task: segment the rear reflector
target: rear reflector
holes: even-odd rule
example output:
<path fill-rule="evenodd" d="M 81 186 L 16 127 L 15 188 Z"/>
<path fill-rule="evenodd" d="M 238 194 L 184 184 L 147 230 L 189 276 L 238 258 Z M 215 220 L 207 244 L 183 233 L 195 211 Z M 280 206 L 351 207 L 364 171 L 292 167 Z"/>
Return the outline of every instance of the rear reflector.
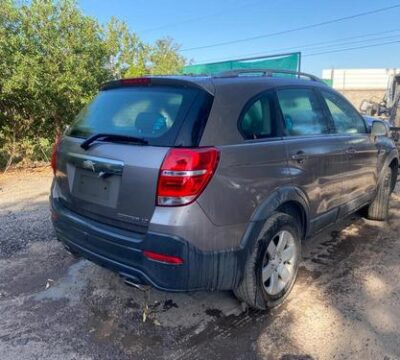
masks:
<path fill-rule="evenodd" d="M 164 263 L 178 265 L 183 264 L 184 261 L 180 257 L 172 256 L 167 255 L 154 252 L 145 250 L 146 251 L 143 251 L 144 256 L 148 258 L 149 259 Z"/>
<path fill-rule="evenodd" d="M 210 181 L 218 163 L 219 157 L 219 151 L 215 148 L 200 148 L 196 149 L 184 148 L 176 148 L 169 150 L 161 167 L 158 181 L 157 196 L 157 205 L 162 206 L 177 206 L 189 204 L 195 200 L 202 192 Z"/>

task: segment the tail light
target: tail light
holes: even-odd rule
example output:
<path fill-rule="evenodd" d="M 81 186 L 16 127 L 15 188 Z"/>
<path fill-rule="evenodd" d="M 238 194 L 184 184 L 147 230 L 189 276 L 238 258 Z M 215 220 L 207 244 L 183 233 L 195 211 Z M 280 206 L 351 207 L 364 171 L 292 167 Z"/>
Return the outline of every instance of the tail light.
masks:
<path fill-rule="evenodd" d="M 168 152 L 162 164 L 158 181 L 157 196 L 157 205 L 162 206 L 177 206 L 189 204 L 195 200 L 202 192 L 207 185 L 216 169 L 219 158 L 219 151 L 215 148 L 201 148 L 197 149 L 181 148 L 174 148 Z"/>
<path fill-rule="evenodd" d="M 51 160 L 51 166 L 53 170 L 53 174 L 56 175 L 57 163 L 57 152 L 59 144 L 61 139 L 60 136 L 57 136 L 55 142 L 53 146 Z"/>

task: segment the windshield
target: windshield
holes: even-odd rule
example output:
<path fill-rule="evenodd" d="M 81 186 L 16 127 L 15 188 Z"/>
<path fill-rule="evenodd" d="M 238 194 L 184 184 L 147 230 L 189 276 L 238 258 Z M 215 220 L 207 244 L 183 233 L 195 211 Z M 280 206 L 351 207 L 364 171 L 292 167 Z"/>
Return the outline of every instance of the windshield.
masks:
<path fill-rule="evenodd" d="M 137 87 L 121 88 L 101 91 L 90 104 L 85 107 L 78 115 L 68 134 L 70 136 L 86 138 L 95 134 L 103 133 L 137 137 L 146 139 L 149 144 L 168 146 L 173 145 L 181 124 L 187 112 L 200 90 L 188 88 L 159 87 Z"/>

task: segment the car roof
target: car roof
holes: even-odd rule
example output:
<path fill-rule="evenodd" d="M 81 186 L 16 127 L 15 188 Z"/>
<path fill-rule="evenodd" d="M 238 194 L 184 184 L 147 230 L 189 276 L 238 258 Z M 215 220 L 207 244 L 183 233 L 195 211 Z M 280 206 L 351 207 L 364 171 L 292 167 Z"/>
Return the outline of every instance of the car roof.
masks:
<path fill-rule="evenodd" d="M 245 86 L 254 86 L 258 88 L 265 88 L 265 90 L 272 88 L 284 86 L 311 86 L 324 87 L 328 86 L 324 82 L 312 79 L 305 79 L 292 77 L 248 75 L 244 76 L 207 76 L 185 75 L 180 76 L 150 77 L 156 81 L 162 79 L 166 81 L 170 80 L 178 82 L 191 83 L 195 84 L 213 95 L 221 88 L 228 86 L 233 88 L 235 87 L 239 88 Z"/>
<path fill-rule="evenodd" d="M 248 88 L 253 86 L 261 91 L 283 86 L 321 86 L 326 87 L 326 84 L 319 79 L 307 74 L 303 74 L 312 78 L 310 79 L 298 78 L 294 76 L 278 76 L 254 75 L 248 74 L 241 76 L 234 74 L 227 73 L 225 74 L 211 76 L 209 75 L 174 75 L 152 76 L 146 76 L 142 78 L 150 81 L 152 85 L 160 85 L 183 86 L 201 88 L 214 96 L 218 90 L 227 87 L 239 89 L 244 86 Z M 114 80 L 103 85 L 101 89 L 107 89 L 122 86 L 125 80 L 142 80 L 139 78 Z"/>

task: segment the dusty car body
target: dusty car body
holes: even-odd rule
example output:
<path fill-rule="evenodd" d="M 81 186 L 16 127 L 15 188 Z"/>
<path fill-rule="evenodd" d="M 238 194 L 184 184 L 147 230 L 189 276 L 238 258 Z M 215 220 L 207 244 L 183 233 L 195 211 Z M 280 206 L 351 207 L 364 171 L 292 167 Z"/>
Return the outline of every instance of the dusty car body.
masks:
<path fill-rule="evenodd" d="M 313 77 L 302 74 L 282 77 L 271 76 L 271 70 L 259 74 L 242 76 L 237 72 L 211 77 L 153 77 L 113 81 L 104 85 L 98 96 L 78 117 L 76 122 L 55 147 L 53 162 L 55 175 L 51 192 L 52 219 L 57 236 L 69 250 L 117 272 L 131 283 L 150 285 L 162 290 L 173 291 L 232 289 L 240 299 L 257 308 L 265 308 L 277 305 L 286 297 L 294 283 L 301 255 L 300 247 L 303 240 L 351 213 L 365 207 L 371 219 L 385 220 L 389 196 L 395 185 L 399 163 L 397 151 L 392 141 L 378 123 L 369 128 L 363 118 L 342 96 Z"/>

